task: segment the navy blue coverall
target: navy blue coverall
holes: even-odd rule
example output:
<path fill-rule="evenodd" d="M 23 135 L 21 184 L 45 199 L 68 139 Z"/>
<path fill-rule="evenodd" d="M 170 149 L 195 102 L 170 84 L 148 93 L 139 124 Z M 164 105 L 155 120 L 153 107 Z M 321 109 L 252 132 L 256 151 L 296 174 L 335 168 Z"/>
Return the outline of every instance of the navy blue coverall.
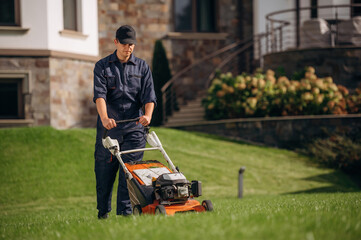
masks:
<path fill-rule="evenodd" d="M 94 102 L 99 98 L 104 98 L 106 102 L 108 117 L 117 120 L 133 119 L 143 115 L 142 108 L 146 103 L 154 102 L 156 105 L 156 98 L 154 90 L 152 75 L 149 67 L 144 60 L 137 58 L 132 54 L 127 63 L 121 63 L 118 58 L 116 52 L 102 59 L 96 63 L 94 70 Z M 95 166 L 97 201 L 97 208 L 100 214 L 104 214 L 111 211 L 111 199 L 113 186 L 118 169 L 120 169 L 119 174 L 119 181 L 117 193 L 117 215 L 130 215 L 132 211 L 124 172 L 117 159 L 106 149 L 102 146 L 102 135 L 105 130 L 98 114 L 97 125 L 97 131 L 95 149 Z M 109 136 L 114 139 L 118 140 L 120 147 L 122 151 L 137 148 L 144 148 L 146 143 L 144 129 L 143 125 L 132 122 L 118 125 L 109 131 Z M 124 162 L 139 160 L 143 158 L 143 153 L 122 154 L 122 158 Z"/>

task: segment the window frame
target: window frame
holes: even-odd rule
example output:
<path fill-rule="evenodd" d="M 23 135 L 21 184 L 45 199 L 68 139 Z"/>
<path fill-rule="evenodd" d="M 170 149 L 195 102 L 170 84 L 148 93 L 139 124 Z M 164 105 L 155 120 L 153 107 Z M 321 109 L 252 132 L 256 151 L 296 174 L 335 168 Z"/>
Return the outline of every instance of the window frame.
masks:
<path fill-rule="evenodd" d="M 0 27 L 19 27 L 21 26 L 20 9 L 20 0 L 13 0 L 14 4 L 14 22 L 13 24 L 5 23 L 1 23 L 0 21 Z"/>
<path fill-rule="evenodd" d="M 191 0 L 192 4 L 192 11 L 191 15 L 192 17 L 191 21 L 192 29 L 190 30 L 184 30 L 180 31 L 177 29 L 176 28 L 176 14 L 175 1 L 177 1 L 178 0 L 173 0 L 173 24 L 174 32 L 187 33 L 218 33 L 219 31 L 219 20 L 218 5 L 219 1 L 218 0 L 214 0 L 213 5 L 214 3 L 213 9 L 214 7 L 214 19 L 215 17 L 214 26 L 214 31 L 208 32 L 210 31 L 199 31 L 198 28 L 198 20 L 199 20 L 197 16 L 197 0 Z"/>
<path fill-rule="evenodd" d="M 26 96 L 32 94 L 30 94 L 31 90 L 30 71 L 16 71 L 0 70 L 0 82 L 8 82 L 10 83 L 16 81 L 18 86 L 17 92 L 18 104 L 18 112 L 17 116 L 12 116 L 6 117 L 0 116 L 0 119 L 6 120 L 13 119 L 26 119 L 26 115 L 27 115 L 25 111 L 26 107 Z"/>
<path fill-rule="evenodd" d="M 75 2 L 75 7 L 74 12 L 75 16 L 75 29 L 70 29 L 65 27 L 65 17 L 64 4 L 64 0 L 63 1 L 63 31 L 68 32 L 70 32 L 81 33 L 83 29 L 82 28 L 82 0 L 74 0 Z"/>
<path fill-rule="evenodd" d="M 24 119 L 24 98 L 22 93 L 23 83 L 23 79 L 21 78 L 11 78 L 7 77 L 9 78 L 0 78 L 0 86 L 7 83 L 10 84 L 14 84 L 15 82 L 16 86 L 17 90 L 16 89 L 17 105 L 17 114 L 15 115 L 0 115 L 0 119 Z"/>

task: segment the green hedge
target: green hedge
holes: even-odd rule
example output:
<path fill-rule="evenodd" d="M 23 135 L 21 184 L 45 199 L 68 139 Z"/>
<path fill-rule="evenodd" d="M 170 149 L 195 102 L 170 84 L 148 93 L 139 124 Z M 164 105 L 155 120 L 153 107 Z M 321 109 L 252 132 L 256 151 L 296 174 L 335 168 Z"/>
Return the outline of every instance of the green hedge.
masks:
<path fill-rule="evenodd" d="M 314 67 L 306 67 L 304 77 L 300 80 L 290 80 L 284 76 L 279 77 L 276 79 L 274 71 L 269 70 L 265 73 L 259 71 L 252 75 L 244 74 L 235 77 L 231 73 L 219 74 L 213 80 L 208 92 L 207 97 L 203 101 L 206 111 L 206 118 L 212 120 L 233 118 L 252 117 L 281 116 L 298 115 L 344 114 L 361 112 L 361 88 L 356 89 L 355 93 L 350 95 L 348 90 L 344 86 L 336 85 L 331 77 L 320 78 L 316 76 Z"/>

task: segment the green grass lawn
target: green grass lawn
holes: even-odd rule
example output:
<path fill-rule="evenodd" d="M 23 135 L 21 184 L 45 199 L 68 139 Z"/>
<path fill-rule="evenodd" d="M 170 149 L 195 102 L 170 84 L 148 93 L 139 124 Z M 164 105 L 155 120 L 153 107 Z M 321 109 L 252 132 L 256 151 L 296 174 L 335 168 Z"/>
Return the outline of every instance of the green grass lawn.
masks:
<path fill-rule="evenodd" d="M 119 217 L 112 212 L 109 219 L 100 222 L 97 218 L 93 151 L 94 147 L 95 129 L 56 130 L 47 127 L 0 129 L 0 167 L 2 171 L 0 178 L 0 239 L 190 239 L 361 239 L 361 192 L 348 176 L 338 171 L 317 167 L 306 157 L 291 151 L 249 145 L 230 141 L 208 135 L 158 128 L 154 129 L 161 140 L 169 156 L 189 180 L 196 179 L 202 181 L 203 195 L 200 199 L 212 199 L 215 208 L 214 212 L 178 214 L 172 217 L 159 216 Z M 244 199 L 237 199 L 237 189 L 238 171 L 241 166 L 247 167 L 244 177 Z M 144 159 L 160 159 L 162 154 L 154 152 L 147 152 Z"/>

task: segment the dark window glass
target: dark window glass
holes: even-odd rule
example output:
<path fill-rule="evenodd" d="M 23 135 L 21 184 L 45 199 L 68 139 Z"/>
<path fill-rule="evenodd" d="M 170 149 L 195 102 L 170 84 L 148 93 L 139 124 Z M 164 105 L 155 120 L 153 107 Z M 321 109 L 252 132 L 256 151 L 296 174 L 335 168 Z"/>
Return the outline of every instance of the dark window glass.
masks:
<path fill-rule="evenodd" d="M 311 18 L 317 18 L 318 16 L 318 10 L 317 8 L 318 4 L 318 0 L 311 0 Z"/>
<path fill-rule="evenodd" d="M 21 86 L 21 79 L 2 79 L 0 82 L 0 118 L 21 118 L 20 113 L 19 104 L 21 100 L 20 92 Z"/>
<path fill-rule="evenodd" d="M 192 12 L 193 14 L 192 0 L 176 0 L 174 1 L 175 11 L 175 27 L 176 31 L 192 31 Z"/>
<path fill-rule="evenodd" d="M 357 6 L 359 7 L 352 7 L 352 17 L 361 16 L 361 7 Z M 352 0 L 352 4 L 361 4 L 361 0 Z"/>
<path fill-rule="evenodd" d="M 76 4 L 76 0 L 63 0 L 63 9 L 64 25 L 64 29 L 77 31 L 77 16 L 76 12 L 77 12 Z"/>
<path fill-rule="evenodd" d="M 214 1 L 210 0 L 198 0 L 197 3 L 197 30 L 200 32 L 214 32 L 215 30 L 215 16 Z"/>
<path fill-rule="evenodd" d="M 0 25 L 4 25 L 11 26 L 17 25 L 16 21 L 15 2 L 14 0 L 0 0 Z"/>
<path fill-rule="evenodd" d="M 216 32 L 216 17 L 215 0 L 174 0 L 175 26 L 175 31 L 184 32 Z"/>

